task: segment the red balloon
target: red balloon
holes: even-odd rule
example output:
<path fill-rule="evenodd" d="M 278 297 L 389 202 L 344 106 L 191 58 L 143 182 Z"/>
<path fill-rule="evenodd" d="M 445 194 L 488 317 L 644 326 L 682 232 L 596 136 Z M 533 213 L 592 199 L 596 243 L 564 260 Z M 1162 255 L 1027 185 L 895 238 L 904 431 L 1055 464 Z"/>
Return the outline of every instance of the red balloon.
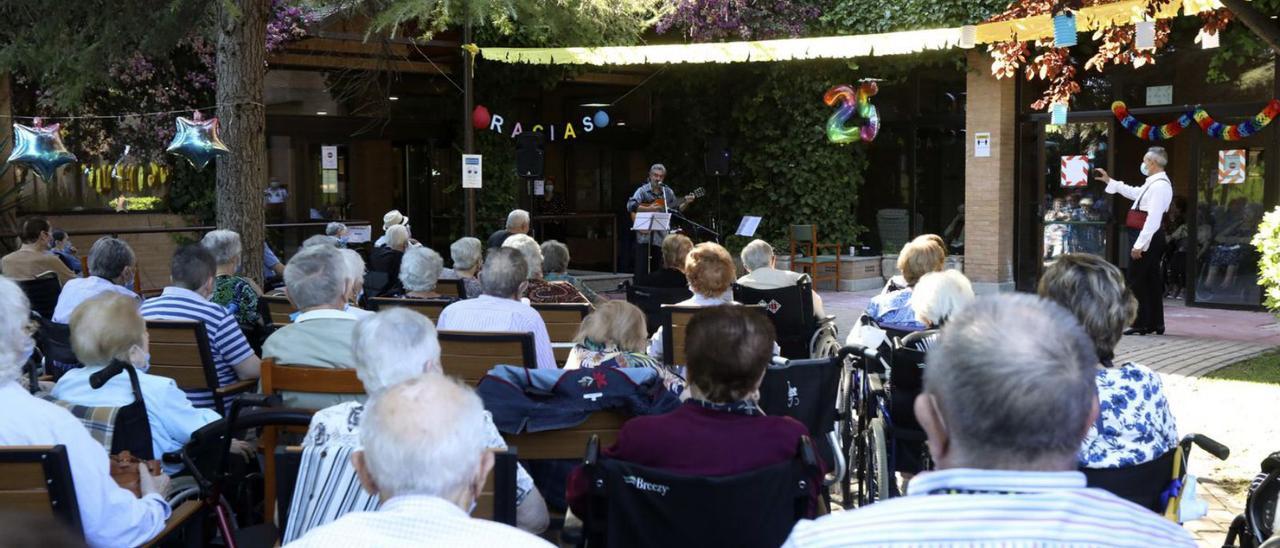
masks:
<path fill-rule="evenodd" d="M 478 105 L 473 109 L 472 120 L 473 126 L 477 129 L 484 129 L 489 127 L 492 116 L 488 109 L 482 105 Z"/>

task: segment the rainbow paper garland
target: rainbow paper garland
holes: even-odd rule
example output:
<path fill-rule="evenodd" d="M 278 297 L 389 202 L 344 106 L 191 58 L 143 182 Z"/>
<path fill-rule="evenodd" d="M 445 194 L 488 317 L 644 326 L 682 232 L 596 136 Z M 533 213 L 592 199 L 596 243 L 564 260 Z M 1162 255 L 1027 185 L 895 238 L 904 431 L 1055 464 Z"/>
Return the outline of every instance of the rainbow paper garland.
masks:
<path fill-rule="evenodd" d="M 1228 141 L 1235 141 L 1247 138 L 1258 133 L 1280 115 L 1280 99 L 1272 99 L 1262 111 L 1249 120 L 1238 124 L 1223 124 L 1214 120 L 1203 108 L 1197 108 L 1179 116 L 1178 120 L 1159 126 L 1153 126 L 1140 122 L 1129 113 L 1125 104 L 1120 101 L 1113 103 L 1112 111 L 1123 127 L 1139 138 L 1152 141 L 1168 140 L 1178 135 L 1184 129 L 1195 123 L 1210 137 Z"/>
<path fill-rule="evenodd" d="M 880 120 L 877 109 L 870 101 L 870 97 L 878 93 L 878 86 L 873 82 L 867 82 L 860 85 L 856 91 L 849 85 L 838 85 L 828 90 L 824 96 L 824 102 L 829 106 L 841 105 L 827 122 L 826 131 L 828 139 L 834 143 L 841 144 L 862 141 L 870 142 L 877 136 L 880 125 Z M 855 111 L 867 122 L 862 127 L 845 127 L 845 123 L 850 119 Z"/>

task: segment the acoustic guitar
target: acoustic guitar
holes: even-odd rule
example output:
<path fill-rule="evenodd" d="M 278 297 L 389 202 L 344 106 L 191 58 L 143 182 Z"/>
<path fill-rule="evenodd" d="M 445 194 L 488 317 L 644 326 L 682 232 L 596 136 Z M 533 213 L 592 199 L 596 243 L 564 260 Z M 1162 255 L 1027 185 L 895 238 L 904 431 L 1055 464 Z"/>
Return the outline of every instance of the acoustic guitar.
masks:
<path fill-rule="evenodd" d="M 659 197 L 653 201 L 640 203 L 636 211 L 630 213 L 631 220 L 635 222 L 636 214 L 644 209 L 652 210 L 665 209 L 666 206 L 664 197 Z M 702 187 L 698 187 L 685 197 L 688 198 L 700 198 L 705 196 L 706 190 Z"/>

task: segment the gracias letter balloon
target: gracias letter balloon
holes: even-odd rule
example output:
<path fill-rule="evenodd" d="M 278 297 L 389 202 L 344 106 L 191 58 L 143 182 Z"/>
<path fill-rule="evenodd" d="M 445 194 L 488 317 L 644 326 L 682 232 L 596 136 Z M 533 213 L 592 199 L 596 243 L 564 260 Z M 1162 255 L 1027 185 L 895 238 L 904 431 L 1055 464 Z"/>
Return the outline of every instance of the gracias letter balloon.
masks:
<path fill-rule="evenodd" d="M 595 126 L 602 128 L 607 127 L 610 122 L 610 118 L 607 112 L 599 109 L 594 115 L 592 120 Z"/>
<path fill-rule="evenodd" d="M 201 170 L 215 157 L 226 155 L 230 152 L 218 135 L 219 123 L 217 118 L 204 119 L 200 111 L 195 111 L 190 119 L 182 117 L 176 119 L 177 132 L 166 150 L 170 153 L 186 158 L 195 169 Z"/>
<path fill-rule="evenodd" d="M 44 126 L 41 119 L 35 118 L 32 127 L 14 123 L 15 145 L 7 162 L 27 167 L 34 171 L 42 180 L 49 181 L 55 176 L 58 167 L 78 159 L 66 149 L 59 134 L 60 124 Z"/>
<path fill-rule="evenodd" d="M 472 118 L 473 127 L 477 129 L 484 129 L 489 127 L 492 119 L 492 116 L 489 110 L 484 105 L 478 105 L 473 109 Z"/>

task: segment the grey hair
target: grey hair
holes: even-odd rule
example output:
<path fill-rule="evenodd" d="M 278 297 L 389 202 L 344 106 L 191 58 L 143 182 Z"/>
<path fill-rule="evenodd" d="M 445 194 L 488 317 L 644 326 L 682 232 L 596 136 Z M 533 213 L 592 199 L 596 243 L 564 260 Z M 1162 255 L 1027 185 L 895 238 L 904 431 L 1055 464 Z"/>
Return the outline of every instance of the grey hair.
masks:
<path fill-rule="evenodd" d="M 395 225 L 387 229 L 386 234 L 386 246 L 394 249 L 407 246 L 408 242 L 410 238 L 409 229 L 403 225 Z"/>
<path fill-rule="evenodd" d="M 242 243 L 239 234 L 230 230 L 215 230 L 208 233 L 202 238 L 201 245 L 210 251 L 218 265 L 228 265 L 241 256 L 242 252 Z"/>
<path fill-rule="evenodd" d="M 521 209 L 517 209 L 510 212 L 507 217 L 506 224 L 506 229 L 511 230 L 516 228 L 529 226 L 530 216 L 529 212 Z"/>
<path fill-rule="evenodd" d="M 541 249 L 534 239 L 524 234 L 513 234 L 504 241 L 502 247 L 515 249 L 523 255 L 527 266 L 527 279 L 533 279 L 541 277 L 543 258 Z"/>
<path fill-rule="evenodd" d="M 27 296 L 17 284 L 7 277 L 0 276 L 0 387 L 20 378 L 28 351 L 35 347 L 34 341 L 26 329 L 30 314 L 30 306 Z"/>
<path fill-rule="evenodd" d="M 341 243 L 339 239 L 333 236 L 317 234 L 307 238 L 302 244 L 301 248 L 307 248 L 317 246 L 325 246 L 335 248 L 341 247 Z"/>
<path fill-rule="evenodd" d="M 430 291 L 435 288 L 443 268 L 443 260 L 437 252 L 429 248 L 423 246 L 410 249 L 403 256 L 399 273 L 399 279 L 407 291 Z"/>
<path fill-rule="evenodd" d="M 331 246 L 318 245 L 304 248 L 286 263 L 284 275 L 288 297 L 301 309 L 305 309 L 341 303 L 346 294 L 349 270 L 339 250 Z"/>
<path fill-rule="evenodd" d="M 920 322 L 932 326 L 941 326 L 953 315 L 976 298 L 970 280 L 957 270 L 945 270 L 940 272 L 932 272 L 924 275 L 917 283 L 910 298 L 911 306 Z"/>
<path fill-rule="evenodd" d="M 759 239 L 755 239 L 746 245 L 739 254 L 745 270 L 752 271 L 761 268 L 769 267 L 773 258 L 775 253 L 773 247 L 768 243 Z"/>
<path fill-rule="evenodd" d="M 939 345 L 930 352 L 924 378 L 925 393 L 932 396 L 955 451 L 957 466 L 973 468 L 1023 470 L 1046 466 L 1073 468 L 1097 398 L 1094 346 L 1072 314 L 1057 304 L 1028 294 L 1001 294 L 974 301 L 954 316 L 942 330 Z"/>
<path fill-rule="evenodd" d="M 566 245 L 556 240 L 548 240 L 541 244 L 540 248 L 543 260 L 543 264 L 542 269 L 543 273 L 562 273 L 567 271 L 570 260 L 570 254 Z"/>
<path fill-rule="evenodd" d="M 1165 168 L 1168 163 L 1168 153 L 1164 147 L 1154 146 L 1149 148 L 1144 157 L 1149 158 L 1161 168 Z"/>
<path fill-rule="evenodd" d="M 347 270 L 347 279 L 359 286 L 363 286 L 363 280 L 367 270 L 365 262 L 363 258 L 357 251 L 351 249 L 343 248 L 338 250 L 342 257 Z"/>
<path fill-rule="evenodd" d="M 452 243 L 450 247 L 450 252 L 454 270 L 471 270 L 480 264 L 482 256 L 483 246 L 479 239 L 472 237 L 463 237 Z"/>
<path fill-rule="evenodd" d="M 482 401 L 472 390 L 456 380 L 440 374 L 425 374 L 393 386 L 370 400 L 363 413 L 360 437 L 368 472 L 384 500 L 397 496 L 420 495 L 447 497 L 463 489 L 474 480 L 488 443 Z"/>
<path fill-rule="evenodd" d="M 487 254 L 479 277 L 483 288 L 484 294 L 501 298 L 512 298 L 516 296 L 522 283 L 528 279 L 528 267 L 523 254 L 515 249 L 504 247 L 489 250 Z"/>
<path fill-rule="evenodd" d="M 348 229 L 345 224 L 338 222 L 331 222 L 326 225 L 325 235 L 337 237 L 339 233 L 340 233 Z"/>
<path fill-rule="evenodd" d="M 403 307 L 391 307 L 362 319 L 355 324 L 352 344 L 355 370 L 368 395 L 375 396 L 386 389 L 430 371 L 439 372 L 441 351 L 435 328 L 425 316 Z"/>
<path fill-rule="evenodd" d="M 134 252 L 128 244 L 122 240 L 108 236 L 98 239 L 91 248 L 88 260 L 90 274 L 107 280 L 115 280 L 121 276 L 125 268 L 135 264 L 136 258 Z"/>
<path fill-rule="evenodd" d="M 1138 303 L 1126 285 L 1123 275 L 1117 267 L 1095 255 L 1073 253 L 1062 255 L 1046 268 L 1039 282 L 1037 291 L 1040 296 L 1056 302 L 1073 312 L 1093 341 L 1099 360 L 1108 360 L 1114 357 L 1114 350 L 1122 336 L 1124 329 L 1130 325 L 1137 316 Z"/>
<path fill-rule="evenodd" d="M 663 164 L 659 163 L 655 163 L 650 167 L 649 172 L 651 174 L 655 172 L 661 172 L 665 174 L 667 170 Z"/>

